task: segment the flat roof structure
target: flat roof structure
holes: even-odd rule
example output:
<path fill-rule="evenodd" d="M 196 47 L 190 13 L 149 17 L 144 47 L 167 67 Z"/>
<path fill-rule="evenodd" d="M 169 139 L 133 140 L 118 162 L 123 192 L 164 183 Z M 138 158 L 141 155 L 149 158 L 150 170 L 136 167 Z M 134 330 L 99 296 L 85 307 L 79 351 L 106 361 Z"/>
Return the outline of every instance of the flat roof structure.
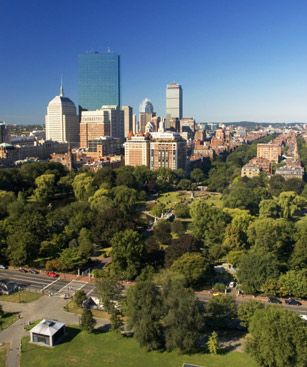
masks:
<path fill-rule="evenodd" d="M 53 346 L 58 342 L 59 338 L 63 336 L 65 332 L 65 324 L 61 322 L 54 320 L 50 320 L 44 319 L 30 330 L 31 342 L 36 343 L 43 344 L 47 346 Z"/>

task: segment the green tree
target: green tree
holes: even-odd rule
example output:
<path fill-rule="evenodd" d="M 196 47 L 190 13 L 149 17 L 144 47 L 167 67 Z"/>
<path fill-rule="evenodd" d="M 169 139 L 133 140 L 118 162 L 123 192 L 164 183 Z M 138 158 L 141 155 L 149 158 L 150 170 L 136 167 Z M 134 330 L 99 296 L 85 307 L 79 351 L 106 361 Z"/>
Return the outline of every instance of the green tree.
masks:
<path fill-rule="evenodd" d="M 78 239 L 79 249 L 79 253 L 82 258 L 87 259 L 89 258 L 93 251 L 93 243 L 91 237 L 91 233 L 88 229 L 84 228 L 81 228 Z"/>
<path fill-rule="evenodd" d="M 77 290 L 75 293 L 74 298 L 73 296 L 74 301 L 78 307 L 82 307 L 83 306 L 83 302 L 87 299 L 85 292 L 82 290 Z"/>
<path fill-rule="evenodd" d="M 209 337 L 207 344 L 207 347 L 210 354 L 218 354 L 219 350 L 219 344 L 218 335 L 214 330 Z"/>
<path fill-rule="evenodd" d="M 219 208 L 209 206 L 205 200 L 198 200 L 193 202 L 190 208 L 190 212 L 192 220 L 191 229 L 196 238 L 203 240 L 203 241 L 206 246 L 221 245 L 223 241 L 226 225 L 231 222 L 230 216 L 225 213 Z"/>
<path fill-rule="evenodd" d="M 297 195 L 296 192 L 291 191 L 293 192 L 283 192 L 279 195 L 278 199 L 278 203 L 281 208 L 281 211 L 282 217 L 286 219 L 293 218 L 294 216 L 301 215 L 303 210 L 306 206 L 307 203 L 305 198 L 302 197 Z"/>
<path fill-rule="evenodd" d="M 89 333 L 93 332 L 96 322 L 96 321 L 93 317 L 91 310 L 85 308 L 82 313 L 80 321 L 80 324 L 81 328 Z"/>
<path fill-rule="evenodd" d="M 87 173 L 80 173 L 75 176 L 75 177 L 72 183 L 72 185 L 75 197 L 80 201 L 84 201 L 94 194 L 95 190 L 93 183 L 94 178 L 90 175 Z"/>
<path fill-rule="evenodd" d="M 281 308 L 270 307 L 256 311 L 250 323 L 249 331 L 252 336 L 248 339 L 247 350 L 256 360 L 260 366 L 267 367 L 302 367 L 306 366 L 307 354 L 306 344 L 307 336 L 307 329 L 304 321 L 300 319 L 297 314 Z"/>
<path fill-rule="evenodd" d="M 163 308 L 161 294 L 157 286 L 153 283 L 149 281 L 135 283 L 136 285 L 128 289 L 127 300 L 127 311 L 129 326 L 133 328 L 135 337 L 141 346 L 146 348 L 148 350 L 156 350 L 163 347 L 163 330 L 161 322 L 161 318 L 163 313 Z"/>
<path fill-rule="evenodd" d="M 124 166 L 115 170 L 116 174 L 116 185 L 119 186 L 125 186 L 130 188 L 134 188 L 136 184 L 136 180 L 134 174 L 134 167 L 128 166 Z"/>
<path fill-rule="evenodd" d="M 123 298 L 122 293 L 124 288 L 117 277 L 111 273 L 103 272 L 96 280 L 96 289 L 98 296 L 103 304 L 104 308 L 111 316 L 111 322 L 113 330 L 118 330 L 122 325 L 122 320 L 121 303 Z"/>
<path fill-rule="evenodd" d="M 135 231 L 127 229 L 129 230 L 122 231 L 115 234 L 111 241 L 112 247 L 112 263 L 114 267 L 115 272 L 119 275 L 123 277 L 128 279 L 132 279 L 136 277 L 139 273 L 143 265 L 142 260 L 144 257 L 145 245 L 140 235 Z"/>
<path fill-rule="evenodd" d="M 261 201 L 259 207 L 259 216 L 263 217 L 274 218 L 279 218 L 281 214 L 281 209 L 278 203 L 273 199 L 267 199 Z"/>
<path fill-rule="evenodd" d="M 128 188 L 127 186 L 118 186 L 112 189 L 113 200 L 117 208 L 121 210 L 125 213 L 131 213 L 137 201 L 137 193 L 135 189 Z"/>
<path fill-rule="evenodd" d="M 43 174 L 35 179 L 35 182 L 36 188 L 34 191 L 34 197 L 36 201 L 46 202 L 52 198 L 55 192 L 55 175 L 53 174 Z"/>
<path fill-rule="evenodd" d="M 239 267 L 237 275 L 238 278 L 243 290 L 248 293 L 256 293 L 261 291 L 263 286 L 268 279 L 278 278 L 280 271 L 279 272 L 280 265 L 278 261 L 274 255 L 270 253 L 257 252 L 253 251 L 249 251 L 248 253 L 244 255 L 240 258 Z"/>
<path fill-rule="evenodd" d="M 172 239 L 171 244 L 165 250 L 165 264 L 167 267 L 171 266 L 176 259 L 180 258 L 183 254 L 188 253 L 192 253 L 192 252 L 196 253 L 200 251 L 201 243 L 193 236 L 189 234 L 184 234 L 182 235 L 176 239 Z"/>
<path fill-rule="evenodd" d="M 300 270 L 291 270 L 284 274 L 280 275 L 278 282 L 279 292 L 280 296 L 292 296 L 304 298 L 307 298 L 307 268 Z"/>
<path fill-rule="evenodd" d="M 175 260 L 171 266 L 171 270 L 178 273 L 183 275 L 187 285 L 192 286 L 190 285 L 195 285 L 199 284 L 204 277 L 205 274 L 208 269 L 209 265 L 205 258 L 202 254 L 198 253 L 185 253 L 179 258 Z"/>
<path fill-rule="evenodd" d="M 262 309 L 264 308 L 264 304 L 263 303 L 252 300 L 249 301 L 240 303 L 238 307 L 238 317 L 241 321 L 241 325 L 247 328 L 248 328 L 250 322 L 255 313 L 258 309 Z"/>
<path fill-rule="evenodd" d="M 215 327 L 222 328 L 226 326 L 229 321 L 235 318 L 237 314 L 236 305 L 233 297 L 226 295 L 220 295 L 214 297 L 210 299 L 206 305 L 205 312 L 206 310 L 206 319 L 208 323 L 211 327 Z"/>
<path fill-rule="evenodd" d="M 184 179 L 184 178 L 182 179 L 178 182 L 177 187 L 180 190 L 190 190 L 191 188 L 191 181 L 188 179 Z"/>
<path fill-rule="evenodd" d="M 203 170 L 199 168 L 196 168 L 191 171 L 190 176 L 193 182 L 200 183 L 205 179 L 205 176 Z"/>
<path fill-rule="evenodd" d="M 61 269 L 64 271 L 69 271 L 74 270 L 81 267 L 86 263 L 86 259 L 82 258 L 80 254 L 79 250 L 80 249 L 72 247 L 74 248 L 67 248 L 62 251 L 60 255 L 59 260 L 61 265 Z"/>
<path fill-rule="evenodd" d="M 226 228 L 223 244 L 223 247 L 228 250 L 237 250 L 246 249 L 249 247 L 248 244 L 247 232 L 249 225 L 252 221 L 253 217 L 249 214 L 245 212 L 234 215 L 234 216 L 230 224 Z"/>
<path fill-rule="evenodd" d="M 15 194 L 13 192 L 9 191 L 0 191 L 0 219 L 6 216 L 8 212 L 8 205 L 16 200 Z"/>
<path fill-rule="evenodd" d="M 104 188 L 101 188 L 96 191 L 95 191 L 94 195 L 89 198 L 89 201 L 91 209 L 97 211 L 99 214 L 104 212 L 104 211 L 113 207 L 114 205 L 112 199 L 108 196 L 110 191 Z"/>
<path fill-rule="evenodd" d="M 291 253 L 293 245 L 294 239 L 295 229 L 292 223 L 284 219 L 263 218 L 259 218 L 250 224 L 248 231 L 248 239 L 250 243 L 255 245 L 256 248 L 264 251 L 274 253 L 280 259 L 287 259 Z"/>
<path fill-rule="evenodd" d="M 298 236 L 298 238 L 294 246 L 289 263 L 290 263 L 291 268 L 296 269 L 298 269 L 307 268 L 307 231 L 299 231 Z"/>
<path fill-rule="evenodd" d="M 163 320 L 163 324 L 165 328 L 165 335 L 166 349 L 170 351 L 176 349 L 183 353 L 190 353 L 196 350 L 198 342 L 199 342 L 204 322 L 202 306 L 197 300 L 194 292 L 190 289 L 184 288 L 182 284 L 177 282 L 172 281 L 165 287 L 164 285 L 163 298 L 165 313 Z"/>

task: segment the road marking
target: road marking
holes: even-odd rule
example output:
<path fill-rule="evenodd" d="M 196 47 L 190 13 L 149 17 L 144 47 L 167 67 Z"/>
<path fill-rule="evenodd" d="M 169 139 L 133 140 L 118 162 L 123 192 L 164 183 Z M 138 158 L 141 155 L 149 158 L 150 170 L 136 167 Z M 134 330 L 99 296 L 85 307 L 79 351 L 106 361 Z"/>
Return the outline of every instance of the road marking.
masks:
<path fill-rule="evenodd" d="M 44 287 L 43 287 L 41 291 L 43 291 L 48 288 L 48 287 L 52 285 L 56 282 L 60 280 L 60 277 L 57 278 L 57 279 L 50 283 L 49 283 Z"/>

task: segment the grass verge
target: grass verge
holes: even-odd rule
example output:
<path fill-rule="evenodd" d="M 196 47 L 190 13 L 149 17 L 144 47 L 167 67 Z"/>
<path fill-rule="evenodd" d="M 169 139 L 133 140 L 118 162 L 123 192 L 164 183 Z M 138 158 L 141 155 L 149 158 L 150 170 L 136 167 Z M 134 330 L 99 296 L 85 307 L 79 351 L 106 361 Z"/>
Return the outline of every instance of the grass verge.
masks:
<path fill-rule="evenodd" d="M 40 293 L 36 293 L 27 291 L 20 291 L 22 292 L 18 292 L 8 295 L 0 295 L 0 301 L 12 302 L 17 303 L 29 303 L 34 301 L 38 299 L 42 296 Z"/>
<path fill-rule="evenodd" d="M 148 352 L 144 349 L 139 347 L 134 338 L 126 338 L 114 332 L 96 333 L 89 334 L 75 327 L 69 327 L 67 330 L 67 337 L 62 343 L 51 349 L 47 347 L 40 347 L 29 343 L 29 338 L 23 338 L 22 343 L 21 367 L 31 367 L 35 366 L 44 367 L 59 367 L 66 366 L 73 367 L 77 366 L 88 367 L 98 366 L 111 367 L 161 367 L 180 367 L 185 363 L 189 363 L 207 367 L 256 367 L 256 364 L 247 354 L 238 352 L 231 352 L 221 355 L 197 354 L 189 355 L 179 354 L 176 352 Z"/>

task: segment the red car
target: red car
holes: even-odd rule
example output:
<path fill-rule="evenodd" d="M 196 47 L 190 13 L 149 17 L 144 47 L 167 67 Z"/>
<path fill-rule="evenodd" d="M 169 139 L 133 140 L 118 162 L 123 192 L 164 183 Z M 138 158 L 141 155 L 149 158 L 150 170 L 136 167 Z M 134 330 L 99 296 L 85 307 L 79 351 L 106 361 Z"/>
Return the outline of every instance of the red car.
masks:
<path fill-rule="evenodd" d="M 55 273 L 57 272 L 50 271 L 48 273 L 47 271 L 47 276 L 50 277 L 55 278 L 59 277 L 59 274 Z"/>

